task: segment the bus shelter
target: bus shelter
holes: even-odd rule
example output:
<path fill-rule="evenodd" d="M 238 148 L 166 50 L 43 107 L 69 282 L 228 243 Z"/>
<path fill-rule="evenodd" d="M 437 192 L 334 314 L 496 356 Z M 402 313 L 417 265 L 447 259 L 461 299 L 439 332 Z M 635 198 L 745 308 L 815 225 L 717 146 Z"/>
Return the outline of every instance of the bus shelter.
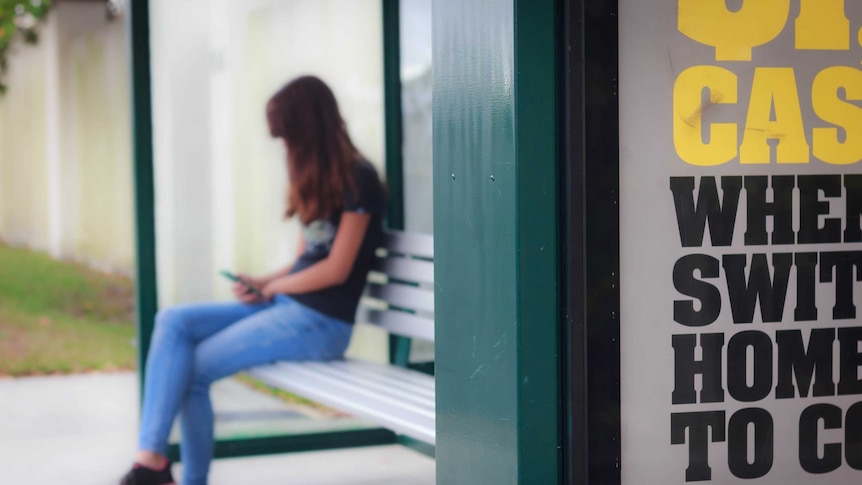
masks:
<path fill-rule="evenodd" d="M 860 478 L 860 353 L 854 290 L 862 270 L 862 184 L 857 165 L 862 159 L 862 4 L 842 1 L 606 0 L 436 0 L 433 5 L 433 169 L 436 325 L 437 483 L 610 484 L 690 483 L 846 483 Z M 142 336 L 156 308 L 152 284 L 152 193 L 146 1 L 134 0 L 132 17 L 135 79 L 136 151 Z M 387 64 L 387 176 L 399 181 L 399 120 L 394 13 L 400 2 L 383 1 Z M 390 225 L 403 225 L 396 182 Z"/>

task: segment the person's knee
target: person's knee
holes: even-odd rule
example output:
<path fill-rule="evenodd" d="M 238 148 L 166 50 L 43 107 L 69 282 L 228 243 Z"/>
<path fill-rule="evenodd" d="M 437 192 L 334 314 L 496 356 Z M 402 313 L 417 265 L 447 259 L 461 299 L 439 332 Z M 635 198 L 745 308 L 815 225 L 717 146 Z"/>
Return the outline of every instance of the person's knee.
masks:
<path fill-rule="evenodd" d="M 190 384 L 189 391 L 192 394 L 199 394 L 208 393 L 211 385 L 222 376 L 216 375 L 209 369 L 205 367 L 198 367 L 196 362 L 195 370 L 194 370 Z"/>
<path fill-rule="evenodd" d="M 188 316 L 186 311 L 180 305 L 159 310 L 156 315 L 155 322 L 155 331 L 158 333 L 175 333 L 180 334 L 184 333 L 188 322 Z"/>
<path fill-rule="evenodd" d="M 205 346 L 200 346 L 196 349 L 193 361 L 193 371 L 190 384 L 190 392 L 207 392 L 212 383 L 222 377 L 219 372 L 222 363 L 219 358 L 215 353 L 207 352 Z M 227 357 L 222 354 L 222 358 Z"/>

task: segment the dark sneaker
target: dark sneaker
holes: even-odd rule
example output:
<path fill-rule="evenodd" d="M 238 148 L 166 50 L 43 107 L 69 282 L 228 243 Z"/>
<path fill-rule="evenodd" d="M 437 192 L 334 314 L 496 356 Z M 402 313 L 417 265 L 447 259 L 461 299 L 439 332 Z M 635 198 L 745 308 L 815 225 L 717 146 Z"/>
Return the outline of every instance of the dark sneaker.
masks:
<path fill-rule="evenodd" d="M 171 485 L 175 483 L 171 473 L 171 467 L 169 462 L 163 470 L 156 470 L 145 467 L 141 465 L 137 464 L 122 478 L 120 485 Z"/>

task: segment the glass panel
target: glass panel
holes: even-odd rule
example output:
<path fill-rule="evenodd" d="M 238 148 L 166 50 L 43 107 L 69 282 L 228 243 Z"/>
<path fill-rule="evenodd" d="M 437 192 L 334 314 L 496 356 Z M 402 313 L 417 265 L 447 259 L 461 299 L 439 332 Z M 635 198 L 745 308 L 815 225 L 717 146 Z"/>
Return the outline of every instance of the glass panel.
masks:
<path fill-rule="evenodd" d="M 257 274 L 275 270 L 293 260 L 299 235 L 297 221 L 283 222 L 287 177 L 283 144 L 269 136 L 264 107 L 270 96 L 292 78 L 305 74 L 317 75 L 333 88 L 354 143 L 383 174 L 383 113 L 382 20 L 381 0 L 152 0 L 151 9 L 153 103 L 159 299 L 162 307 L 184 302 L 230 299 L 230 282 L 217 275 L 220 269 Z M 213 387 L 219 423 L 217 433 L 223 437 L 306 431 L 309 427 L 351 429 L 361 425 L 350 417 L 322 425 L 313 416 L 327 413 L 313 407 L 281 404 L 273 398 L 253 392 L 233 379 Z M 358 329 L 352 353 L 385 360 L 385 337 Z M 292 419 L 290 410 L 304 409 L 300 420 Z"/>
<path fill-rule="evenodd" d="M 403 111 L 404 198 L 405 230 L 412 232 L 433 233 L 432 186 L 433 147 L 432 138 L 432 35 L 431 0 L 402 0 L 400 6 L 402 107 Z"/>
<path fill-rule="evenodd" d="M 432 99 L 432 0 L 400 0 L 400 39 L 403 127 L 403 161 L 405 230 L 409 232 L 433 233 L 433 178 Z M 434 360 L 434 344 L 414 339 L 410 355 L 410 362 L 426 362 Z"/>
<path fill-rule="evenodd" d="M 158 0 L 151 3 L 155 164 L 156 174 L 160 303 L 164 305 L 187 301 L 229 297 L 229 284 L 216 276 L 219 269 L 255 273 L 269 271 L 292 260 L 298 238 L 297 221 L 282 222 L 287 178 L 282 145 L 269 136 L 263 109 L 268 98 L 287 81 L 301 74 L 316 74 L 333 88 L 354 141 L 383 174 L 382 14 L 380 0 L 323 0 L 314 2 L 275 0 Z"/>

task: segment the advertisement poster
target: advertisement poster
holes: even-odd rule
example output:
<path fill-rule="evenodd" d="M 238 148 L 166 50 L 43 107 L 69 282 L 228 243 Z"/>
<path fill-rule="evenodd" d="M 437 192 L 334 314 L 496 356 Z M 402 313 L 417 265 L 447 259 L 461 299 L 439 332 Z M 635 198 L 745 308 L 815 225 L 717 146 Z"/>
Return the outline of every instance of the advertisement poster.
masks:
<path fill-rule="evenodd" d="M 862 483 L 862 82 L 862 0 L 620 0 L 621 422 L 622 442 L 621 465 L 623 485 L 706 483 L 806 484 Z"/>

